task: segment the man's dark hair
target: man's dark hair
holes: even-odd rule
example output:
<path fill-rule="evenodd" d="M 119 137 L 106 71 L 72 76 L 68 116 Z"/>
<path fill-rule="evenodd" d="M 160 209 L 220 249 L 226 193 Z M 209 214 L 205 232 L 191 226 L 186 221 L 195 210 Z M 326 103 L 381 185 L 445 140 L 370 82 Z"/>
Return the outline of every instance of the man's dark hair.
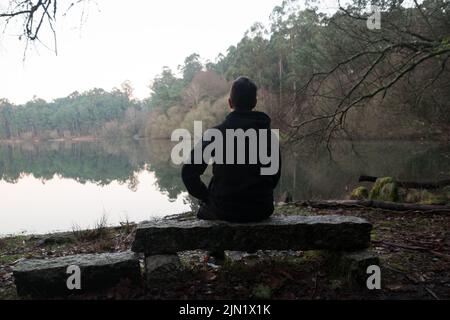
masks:
<path fill-rule="evenodd" d="M 241 76 L 234 81 L 232 85 L 230 94 L 230 98 L 235 108 L 239 110 L 252 110 L 256 106 L 257 98 L 257 86 L 250 78 Z"/>

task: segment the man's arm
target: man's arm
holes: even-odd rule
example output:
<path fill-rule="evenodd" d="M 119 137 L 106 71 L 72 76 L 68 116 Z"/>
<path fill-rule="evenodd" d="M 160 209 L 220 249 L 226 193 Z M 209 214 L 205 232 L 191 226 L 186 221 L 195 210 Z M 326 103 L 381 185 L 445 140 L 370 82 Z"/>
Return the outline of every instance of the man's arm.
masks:
<path fill-rule="evenodd" d="M 190 159 L 190 163 L 183 165 L 182 170 L 182 180 L 186 187 L 189 194 L 198 199 L 205 202 L 208 200 L 209 194 L 208 190 L 206 186 L 203 182 L 200 177 L 205 171 L 208 165 L 209 164 L 205 163 L 202 155 L 202 161 L 199 165 L 194 163 L 194 153 L 195 149 L 191 151 Z M 202 152 L 208 143 L 202 142 Z"/>

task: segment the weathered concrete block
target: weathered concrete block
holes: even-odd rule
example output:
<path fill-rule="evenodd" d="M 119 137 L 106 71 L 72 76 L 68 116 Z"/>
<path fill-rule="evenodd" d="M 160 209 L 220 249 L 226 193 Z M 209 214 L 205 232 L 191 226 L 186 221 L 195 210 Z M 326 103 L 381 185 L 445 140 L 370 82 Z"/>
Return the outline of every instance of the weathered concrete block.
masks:
<path fill-rule="evenodd" d="M 342 252 L 330 253 L 329 260 L 329 266 L 334 274 L 334 275 L 340 277 L 347 284 L 356 288 L 364 288 L 368 277 L 367 270 L 368 267 L 373 265 L 380 266 L 380 261 L 378 255 L 370 249 L 354 252 Z"/>
<path fill-rule="evenodd" d="M 128 279 L 132 281 L 139 281 L 141 276 L 138 256 L 134 253 L 130 252 L 124 252 L 120 253 L 84 254 L 48 259 L 25 260 L 19 263 L 13 270 L 13 274 L 17 290 L 19 296 L 44 297 L 55 297 L 94 291 L 108 288 L 117 284 L 123 279 Z M 80 269 L 81 290 L 69 290 L 67 286 L 67 279 L 72 275 L 67 272 L 69 266 L 78 266 Z"/>
<path fill-rule="evenodd" d="M 367 248 L 370 242 L 370 232 L 372 227 L 370 223 L 361 218 L 344 216 L 289 216 L 287 217 L 274 217 L 262 222 L 254 223 L 240 224 L 215 221 L 193 220 L 182 221 L 172 220 L 164 220 L 144 223 L 138 226 L 132 250 L 136 252 L 142 252 L 148 255 L 175 253 L 180 251 L 200 249 L 215 251 L 225 250 L 238 251 L 256 251 L 260 249 L 269 250 L 316 250 L 322 249 L 335 250 L 345 250 L 352 251 Z"/>
<path fill-rule="evenodd" d="M 145 259 L 145 271 L 147 285 L 151 285 L 156 282 L 166 281 L 177 277 L 183 269 L 178 255 L 154 255 L 152 256 L 147 256 Z"/>

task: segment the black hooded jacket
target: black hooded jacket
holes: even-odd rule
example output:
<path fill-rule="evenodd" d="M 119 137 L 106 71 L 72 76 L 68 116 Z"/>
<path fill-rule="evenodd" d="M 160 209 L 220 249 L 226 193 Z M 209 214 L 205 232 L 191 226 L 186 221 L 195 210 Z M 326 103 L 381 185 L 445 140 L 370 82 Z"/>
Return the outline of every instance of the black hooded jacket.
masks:
<path fill-rule="evenodd" d="M 236 164 L 237 147 L 235 142 L 234 164 L 226 164 L 226 148 L 224 147 L 223 154 L 224 164 L 213 163 L 213 176 L 207 188 L 200 178 L 207 168 L 207 163 L 197 164 L 185 164 L 182 169 L 182 179 L 189 193 L 207 205 L 222 220 L 234 222 L 246 222 L 263 220 L 271 215 L 274 209 L 274 201 L 273 192 L 280 178 L 281 164 L 281 156 L 279 160 L 279 165 L 277 173 L 273 175 L 261 175 L 261 168 L 271 166 L 261 164 L 258 157 L 258 164 L 249 164 L 249 139 L 245 144 L 246 158 L 245 164 Z M 271 118 L 263 112 L 251 111 L 233 111 L 228 115 L 223 123 L 214 128 L 222 132 L 225 147 L 226 143 L 226 129 L 255 129 L 257 133 L 259 129 L 270 129 Z M 202 140 L 202 151 L 211 142 Z M 268 131 L 268 137 L 269 157 L 271 153 L 270 146 L 270 131 Z M 191 154 L 191 159 L 194 159 L 194 149 Z"/>

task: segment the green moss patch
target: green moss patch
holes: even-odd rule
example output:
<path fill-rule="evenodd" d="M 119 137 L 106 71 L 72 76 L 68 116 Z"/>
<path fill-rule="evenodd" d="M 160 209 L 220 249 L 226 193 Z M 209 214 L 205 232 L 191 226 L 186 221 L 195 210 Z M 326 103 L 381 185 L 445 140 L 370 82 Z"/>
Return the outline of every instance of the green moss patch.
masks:
<path fill-rule="evenodd" d="M 395 180 L 391 177 L 385 177 L 383 178 L 378 178 L 374 184 L 370 192 L 369 197 L 370 199 L 375 200 L 395 202 L 399 200 L 399 190 L 398 185 Z"/>
<path fill-rule="evenodd" d="M 405 198 L 405 202 L 410 203 L 416 203 L 432 205 L 445 205 L 449 203 L 450 196 L 449 198 L 443 191 L 432 192 L 427 190 L 422 190 L 410 189 L 407 193 Z"/>
<path fill-rule="evenodd" d="M 353 200 L 363 200 L 368 198 L 369 197 L 369 193 L 366 187 L 360 186 L 353 190 L 350 197 Z"/>
<path fill-rule="evenodd" d="M 14 254 L 12 255 L 1 255 L 0 253 L 0 265 L 5 264 L 10 264 L 14 262 L 23 257 L 23 255 Z"/>

